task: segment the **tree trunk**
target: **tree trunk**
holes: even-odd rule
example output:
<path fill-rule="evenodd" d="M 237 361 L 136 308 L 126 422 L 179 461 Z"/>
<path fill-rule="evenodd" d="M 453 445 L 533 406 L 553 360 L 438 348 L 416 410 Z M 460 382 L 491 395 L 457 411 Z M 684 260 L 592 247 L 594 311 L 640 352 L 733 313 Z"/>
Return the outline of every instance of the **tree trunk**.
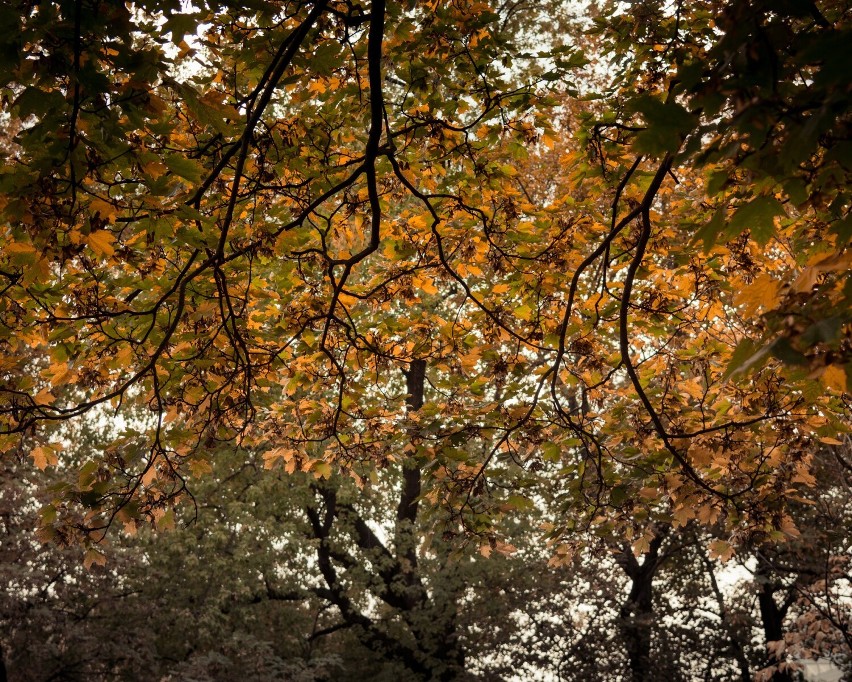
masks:
<path fill-rule="evenodd" d="M 336 489 L 331 485 L 313 484 L 318 503 L 305 508 L 313 536 L 320 541 L 317 547 L 318 564 L 327 587 L 317 589 L 317 594 L 336 605 L 345 623 L 358 627 L 358 635 L 364 644 L 388 660 L 394 660 L 407 667 L 411 678 L 428 682 L 451 682 L 464 676 L 465 656 L 457 625 L 457 594 L 436 589 L 429 595 L 418 561 L 417 550 L 418 546 L 417 521 L 421 491 L 420 463 L 415 455 L 404 459 L 392 544 L 377 535 L 355 505 L 339 502 Z M 371 589 L 374 595 L 394 611 L 397 619 L 407 627 L 410 637 L 397 638 L 386 630 L 380 619 L 362 612 L 348 594 L 337 574 L 364 562 L 355 554 L 333 549 L 331 540 L 335 524 L 343 522 L 357 548 L 369 556 L 375 581 Z M 405 372 L 408 410 L 413 412 L 421 408 L 424 401 L 426 361 L 414 358 Z M 409 434 L 413 444 L 418 435 L 415 427 Z"/>
<path fill-rule="evenodd" d="M 641 572 L 631 580 L 631 588 L 628 598 L 620 609 L 621 627 L 633 682 L 645 682 L 650 679 L 651 663 L 650 657 L 651 645 L 651 635 L 653 619 L 652 588 L 653 572 Z"/>
<path fill-rule="evenodd" d="M 770 580 L 769 567 L 763 560 L 759 559 L 756 575 L 760 588 L 757 596 L 763 629 L 766 643 L 779 641 L 784 639 L 784 631 L 783 622 L 787 610 L 786 606 L 779 607 L 775 599 L 775 594 L 778 589 Z M 788 671 L 776 670 L 769 679 L 770 682 L 793 682 L 793 677 Z M 775 666 L 784 660 L 783 655 L 779 657 L 774 652 L 768 651 L 768 665 Z"/>
<path fill-rule="evenodd" d="M 629 664 L 631 682 L 646 682 L 654 678 L 651 657 L 651 650 L 653 626 L 653 581 L 657 571 L 663 560 L 660 556 L 660 547 L 668 532 L 668 526 L 658 529 L 641 564 L 634 555 L 630 546 L 626 544 L 616 556 L 616 561 L 631 580 L 630 591 L 620 610 L 620 628 Z"/>
<path fill-rule="evenodd" d="M 412 628 L 421 648 L 429 659 L 437 663 L 437 670 L 432 671 L 432 679 L 447 682 L 457 679 L 464 671 L 465 658 L 456 627 L 456 604 L 452 600 L 444 604 L 435 603 L 435 597 L 427 601 L 424 594 L 424 602 L 412 606 L 412 611 L 421 611 L 411 614 L 412 622 L 425 618 L 429 621 L 424 628 Z M 421 475 L 420 464 L 415 457 L 409 457 L 403 463 L 403 483 L 397 510 L 397 519 L 395 531 L 396 553 L 400 564 L 403 581 L 410 586 L 419 580 L 417 569 L 417 546 L 419 539 L 416 530 L 419 497 L 421 493 Z M 427 364 L 424 359 L 413 359 L 405 373 L 408 409 L 415 412 L 422 407 L 425 397 L 425 375 Z M 413 439 L 417 434 L 411 433 Z"/>

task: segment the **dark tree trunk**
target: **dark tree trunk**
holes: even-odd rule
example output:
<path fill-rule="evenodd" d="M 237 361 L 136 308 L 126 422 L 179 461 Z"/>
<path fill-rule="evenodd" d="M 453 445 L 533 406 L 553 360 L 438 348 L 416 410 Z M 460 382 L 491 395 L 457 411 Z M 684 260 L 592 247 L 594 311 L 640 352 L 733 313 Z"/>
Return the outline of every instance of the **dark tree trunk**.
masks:
<path fill-rule="evenodd" d="M 464 671 L 465 658 L 456 627 L 456 606 L 454 602 L 440 605 L 428 600 L 423 592 L 423 601 L 413 606 L 412 612 L 423 608 L 422 613 L 412 613 L 412 620 L 425 619 L 429 621 L 420 633 L 417 628 L 412 628 L 426 656 L 437 663 L 438 670 L 432 672 L 432 679 L 448 682 L 457 679 Z M 403 483 L 398 506 L 395 533 L 396 553 L 399 559 L 403 582 L 413 587 L 419 579 L 417 572 L 417 548 L 418 538 L 415 527 L 419 506 L 418 502 L 421 491 L 421 473 L 420 464 L 415 457 L 408 457 L 403 465 Z M 405 373 L 407 397 L 406 401 L 410 411 L 417 411 L 422 407 L 425 397 L 425 376 L 427 364 L 424 359 L 413 359 Z"/>
<path fill-rule="evenodd" d="M 760 589 L 757 596 L 763 629 L 766 643 L 779 641 L 784 639 L 784 627 L 783 623 L 789 603 L 785 603 L 780 607 L 776 601 L 775 594 L 781 588 L 770 581 L 769 565 L 760 558 L 756 574 Z M 770 678 L 770 682 L 793 682 L 793 677 L 788 671 L 776 670 Z M 770 651 L 768 657 L 768 665 L 777 665 L 783 661 L 783 657 L 780 658 Z"/>
<path fill-rule="evenodd" d="M 631 588 L 628 598 L 622 606 L 620 611 L 622 631 L 631 673 L 631 679 L 635 682 L 645 682 L 650 679 L 651 665 L 650 655 L 651 649 L 651 636 L 653 620 L 652 585 L 653 573 L 641 571 L 631 579 Z"/>
<path fill-rule="evenodd" d="M 403 664 L 410 672 L 411 678 L 428 682 L 450 682 L 463 677 L 465 664 L 464 648 L 458 634 L 456 594 L 429 595 L 418 564 L 418 539 L 416 526 L 421 492 L 421 469 L 417 456 L 409 456 L 403 461 L 402 482 L 396 512 L 393 544 L 386 542 L 376 534 L 354 505 L 339 502 L 335 487 L 317 483 L 313 486 L 318 504 L 304 508 L 314 537 L 320 541 L 317 547 L 318 565 L 327 587 L 316 589 L 318 595 L 336 605 L 345 625 L 357 627 L 356 632 L 364 644 L 383 657 Z M 361 612 L 351 599 L 338 576 L 358 564 L 357 556 L 334 549 L 331 541 L 335 523 L 344 522 L 358 548 L 371 557 L 376 584 L 372 589 L 375 595 L 395 611 L 400 621 L 407 627 L 410 637 L 396 638 L 384 628 L 381 622 Z M 412 412 L 421 408 L 424 401 L 426 361 L 415 358 L 405 371 L 408 410 Z M 413 427 L 409 435 L 413 445 L 418 435 Z"/>
<path fill-rule="evenodd" d="M 667 527 L 658 530 L 641 564 L 633 554 L 630 546 L 624 546 L 616 557 L 617 562 L 631 580 L 629 595 L 620 609 L 620 628 L 627 655 L 631 682 L 647 682 L 653 678 L 653 670 L 651 656 L 652 635 L 654 622 L 653 605 L 653 581 L 657 571 L 663 560 L 660 555 L 660 548 L 668 531 Z"/>

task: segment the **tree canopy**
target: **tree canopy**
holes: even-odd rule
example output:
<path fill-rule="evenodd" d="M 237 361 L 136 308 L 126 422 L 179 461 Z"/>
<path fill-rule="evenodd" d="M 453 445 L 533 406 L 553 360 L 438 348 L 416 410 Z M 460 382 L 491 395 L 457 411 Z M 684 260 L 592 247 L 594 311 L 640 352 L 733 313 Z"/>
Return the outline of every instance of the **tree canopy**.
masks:
<path fill-rule="evenodd" d="M 400 491 L 393 543 L 370 537 L 351 515 L 358 552 L 389 552 L 382 579 L 405 581 L 422 614 L 434 597 L 411 567 L 423 536 L 493 554 L 512 554 L 514 518 L 542 513 L 552 568 L 598 542 L 610 547 L 637 586 L 642 566 L 631 556 L 660 556 L 669 540 L 691 531 L 710 551 L 691 555 L 697 567 L 740 550 L 802 539 L 802 506 L 827 497 L 819 480 L 829 461 L 848 477 L 844 447 L 852 366 L 850 86 L 846 61 L 851 9 L 843 0 L 692 0 L 588 3 L 465 0 L 206 2 L 5 1 L 0 8 L 0 447 L 3 459 L 53 472 L 41 505 L 40 540 L 86 546 L 86 564 L 101 563 L 110 528 L 133 534 L 146 525 L 169 528 L 187 512 L 205 479 L 226 476 L 217 465 L 222 452 L 242 452 L 290 475 L 312 477 L 317 503 L 301 503 L 316 542 L 325 548 L 341 516 L 336 486 Z M 82 455 L 74 439 L 93 427 L 103 436 Z M 326 596 L 346 616 L 348 597 L 329 581 Z M 653 581 L 658 561 L 644 563 Z"/>

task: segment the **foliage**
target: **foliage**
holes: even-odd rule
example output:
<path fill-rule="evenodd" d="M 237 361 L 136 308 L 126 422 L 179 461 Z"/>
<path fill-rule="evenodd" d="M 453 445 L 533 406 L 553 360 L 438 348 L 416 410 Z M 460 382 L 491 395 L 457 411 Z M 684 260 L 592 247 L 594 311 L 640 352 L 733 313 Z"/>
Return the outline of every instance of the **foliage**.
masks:
<path fill-rule="evenodd" d="M 39 547 L 30 541 L 38 517 L 36 507 L 20 503 L 31 493 L 16 475 L 3 478 L 2 503 L 6 551 L 20 554 L 20 562 L 4 557 L 0 644 L 12 679 L 45 680 L 60 674 L 65 679 L 178 679 L 223 680 L 238 674 L 259 679 L 429 679 L 429 674 L 408 668 L 392 649 L 370 647 L 375 631 L 410 646 L 409 624 L 430 629 L 442 641 L 440 611 L 406 614 L 403 607 L 383 601 L 385 566 L 376 555 L 357 546 L 359 520 L 385 533 L 397 510 L 397 500 L 388 497 L 391 470 L 382 483 L 352 497 L 354 486 L 341 480 L 337 496 L 353 505 L 333 523 L 333 552 L 346 593 L 367 621 L 350 627 L 333 602 L 315 559 L 319 549 L 304 504 L 323 509 L 308 477 L 263 471 L 258 462 L 246 467 L 247 453 L 222 451 L 216 459 L 217 469 L 198 490 L 198 522 L 158 536 L 145 530 L 112 546 L 108 567 L 81 568 L 78 558 L 52 544 Z M 782 548 L 767 546 L 742 551 L 726 567 L 708 557 L 708 540 L 695 524 L 661 533 L 661 545 L 636 559 L 636 564 L 655 567 L 642 578 L 628 573 L 633 554 L 629 545 L 590 542 L 569 566 L 551 567 L 530 519 L 518 517 L 511 535 L 519 550 L 511 555 L 441 557 L 439 540 L 418 552 L 417 570 L 432 597 L 454 595 L 456 636 L 464 652 L 464 670 L 457 678 L 499 680 L 548 675 L 567 680 L 629 676 L 630 623 L 646 618 L 648 668 L 640 680 L 745 680 L 770 664 L 778 640 L 768 640 L 765 631 L 777 626 L 786 647 L 787 665 L 809 657 L 833 660 L 844 671 L 851 664 L 843 637 L 848 532 L 840 516 L 849 512 L 848 493 L 832 471 L 835 484 L 824 482 L 825 497 L 817 511 L 806 505 L 793 513 L 808 540 Z M 646 577 L 651 609 L 642 614 L 629 602 Z M 778 624 L 765 623 L 760 598 L 769 593 L 780 611 Z"/>
<path fill-rule="evenodd" d="M 519 634 L 523 626 L 510 620 L 511 609 L 543 593 L 535 578 L 551 573 L 539 548 L 538 554 L 487 559 L 475 551 L 449 561 L 440 538 L 417 552 L 414 585 L 425 586 L 427 604 L 405 600 L 412 587 L 400 585 L 387 558 L 406 544 L 362 547 L 364 527 L 381 536 L 396 516 L 398 501 L 387 498 L 385 485 L 358 492 L 352 484 L 336 478 L 324 484 L 321 495 L 308 476 L 266 471 L 245 452 L 222 450 L 216 460 L 216 469 L 198 490 L 198 518 L 194 524 L 179 523 L 171 533 L 159 535 L 142 528 L 135 536 L 118 539 L 109 552 L 110 564 L 83 569 L 77 557 L 51 543 L 39 546 L 31 541 L 39 510 L 19 502 L 30 494 L 17 477 L 5 477 L 2 491 L 4 530 L 11 541 L 7 551 L 20 553 L 21 562 L 4 556 L 0 644 L 12 679 L 165 679 L 222 680 L 238 676 L 261 680 L 439 679 L 445 651 L 464 651 L 465 668 L 453 668 L 452 679 L 463 679 L 468 666 L 487 680 L 499 666 L 487 658 L 499 640 Z M 321 540 L 311 521 L 334 495 L 337 513 Z M 502 651 L 501 666 L 521 665 L 522 651 L 516 645 Z M 328 583 L 322 566 L 325 547 L 340 580 Z M 489 597 L 495 590 L 511 591 L 514 599 L 496 601 Z M 351 611 L 339 609 L 337 588 L 341 588 Z M 518 528 L 519 542 L 531 534 L 527 523 Z M 22 547 L 30 547 L 41 559 L 33 562 Z M 501 623 L 493 631 L 485 627 L 488 622 Z M 32 645 L 38 635 L 44 644 Z"/>
<path fill-rule="evenodd" d="M 81 2 L 18 8 L 22 42 L 7 36 L 5 91 L 15 123 L 2 173 L 4 232 L 4 449 L 26 449 L 40 468 L 56 462 L 63 444 L 41 425 L 93 412 L 143 406 L 151 415 L 135 428 L 152 446 L 128 459 L 122 434 L 85 468 L 77 495 L 91 511 L 83 522 L 57 521 L 101 536 L 113 519 L 168 518 L 167 507 L 186 493 L 186 476 L 204 474 L 210 443 L 233 439 L 270 451 L 268 460 L 324 476 L 356 459 L 383 465 L 395 457 L 394 435 L 416 426 L 421 437 L 409 454 L 434 468 L 429 499 L 457 507 L 465 531 L 484 533 L 498 509 L 483 487 L 507 460 L 511 478 L 533 460 L 561 460 L 592 523 L 608 507 L 606 526 L 632 520 L 638 500 L 667 499 L 680 524 L 698 510 L 707 523 L 722 514 L 739 533 L 762 532 L 786 489 L 809 480 L 806 432 L 825 427 L 827 404 L 801 374 L 770 365 L 733 384 L 731 371 L 759 364 L 752 353 L 802 256 L 789 256 L 828 221 L 810 213 L 840 182 L 804 193 L 802 220 L 770 226 L 786 210 L 758 174 L 772 171 L 764 152 L 731 159 L 729 138 L 736 133 L 754 147 L 754 119 L 725 108 L 743 96 L 738 62 L 719 58 L 751 37 L 730 31 L 714 42 L 715 20 L 703 5 L 677 6 L 674 14 L 649 2 L 633 27 L 624 14 L 601 12 L 602 43 L 624 67 L 616 85 L 646 74 L 641 93 L 620 86 L 598 105 L 570 99 L 564 79 L 587 63 L 576 46 L 555 47 L 534 57 L 554 70 L 509 65 L 534 59 L 516 45 L 518 13 L 471 3 L 376 6 L 368 12 L 343 3 L 281 3 L 258 8 L 212 7 L 195 11 L 157 4 L 99 12 Z M 814 63 L 814 90 L 805 82 L 775 95 L 778 101 L 834 102 L 838 84 L 811 46 L 835 44 L 842 17 L 779 15 L 740 2 L 733 10 L 791 31 L 803 21 L 810 33 L 788 69 Z M 407 418 L 395 368 L 426 359 L 434 392 L 418 419 Z M 720 202 L 735 207 L 725 248 L 702 222 Z M 808 251 L 809 281 L 842 272 L 841 256 L 819 257 L 822 242 Z M 844 388 L 843 371 L 820 350 L 811 367 L 832 390 Z M 843 317 L 818 320 L 798 338 L 833 344 Z M 843 132 L 844 118 L 818 116 L 831 131 L 812 136 L 808 159 Z M 716 168 L 708 189 L 691 168 L 673 169 L 693 157 Z M 566 132 L 578 126 L 589 131 L 592 154 Z M 683 245 L 690 232 L 704 239 L 706 255 Z M 777 144 L 793 138 L 783 108 Z M 760 77 L 751 96 L 767 116 Z M 775 509 L 768 530 L 784 529 L 784 512 Z M 744 176 L 733 188 L 721 158 Z M 625 443 L 625 422 L 640 438 Z M 840 161 L 824 161 L 836 177 Z"/>
<path fill-rule="evenodd" d="M 235 452 L 250 469 L 259 457 L 277 485 L 290 474 L 293 490 L 277 490 L 287 523 L 281 535 L 308 534 L 321 579 L 310 598 L 328 601 L 362 645 L 412 670 L 449 678 L 464 667 L 462 576 L 449 557 L 513 553 L 515 516 L 545 521 L 551 568 L 569 567 L 590 548 L 609 548 L 637 596 L 617 609 L 631 675 L 647 669 L 652 638 L 629 621 L 648 614 L 668 543 L 689 533 L 710 552 L 689 551 L 693 567 L 753 551 L 764 557 L 793 540 L 811 550 L 824 540 L 800 508 L 827 498 L 818 476 L 847 433 L 850 350 L 849 84 L 843 58 L 850 31 L 848 3 L 832 0 L 655 1 L 591 4 L 586 17 L 572 17 L 567 4 L 471 0 L 355 4 L 347 0 L 185 3 L 15 0 L 0 7 L 0 93 L 6 110 L 0 124 L 0 451 L 16 476 L 28 480 L 27 458 L 56 482 L 40 491 L 40 540 L 85 545 L 85 565 L 101 565 L 108 530 L 171 529 Z M 263 639 L 192 663 L 213 669 L 239 650 L 278 656 Z M 817 583 L 796 582 L 805 614 L 827 609 Z M 72 447 L 81 427 L 103 429 L 104 441 L 83 456 Z M 261 575 L 304 557 L 268 553 Z M 387 519 L 387 539 L 370 529 L 373 512 Z M 730 654 L 740 670 L 749 656 L 743 643 Z M 722 622 L 724 597 L 707 577 Z M 394 617 L 374 619 L 371 598 Z M 766 608 L 778 590 L 763 591 Z"/>

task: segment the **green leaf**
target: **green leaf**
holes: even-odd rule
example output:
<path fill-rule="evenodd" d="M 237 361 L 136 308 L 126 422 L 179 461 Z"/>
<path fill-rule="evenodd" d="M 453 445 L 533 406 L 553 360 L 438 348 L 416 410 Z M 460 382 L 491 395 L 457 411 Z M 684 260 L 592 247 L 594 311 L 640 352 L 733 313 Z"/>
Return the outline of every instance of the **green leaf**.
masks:
<path fill-rule="evenodd" d="M 526 511 L 534 509 L 534 503 L 529 498 L 518 495 L 510 495 L 507 500 L 507 504 L 515 510 Z"/>
<path fill-rule="evenodd" d="M 807 365 L 808 361 L 807 357 L 793 347 L 789 339 L 783 337 L 775 340 L 769 347 L 769 350 L 773 356 L 777 358 L 786 364 L 795 365 Z"/>
<path fill-rule="evenodd" d="M 703 242 L 704 253 L 708 253 L 712 247 L 716 244 L 718 237 L 725 227 L 724 216 L 724 209 L 719 207 L 710 220 L 698 230 L 692 241 L 693 245 L 699 241 Z"/>
<path fill-rule="evenodd" d="M 180 42 L 186 34 L 194 34 L 197 30 L 198 18 L 199 14 L 174 14 L 167 19 L 162 28 L 163 32 L 170 32 L 172 36 L 172 41 L 176 44 Z"/>
<path fill-rule="evenodd" d="M 843 317 L 835 316 L 816 322 L 809 327 L 801 334 L 800 338 L 803 343 L 810 345 L 815 345 L 822 342 L 827 343 L 833 343 L 838 339 L 845 320 Z"/>
<path fill-rule="evenodd" d="M 706 191 L 709 196 L 714 196 L 720 192 L 725 187 L 729 180 L 729 174 L 725 171 L 717 171 L 712 173 L 711 174 L 706 185 Z"/>
<path fill-rule="evenodd" d="M 749 230 L 753 239 L 762 246 L 767 244 L 774 235 L 774 218 L 780 216 L 786 216 L 786 212 L 782 204 L 775 197 L 765 196 L 759 196 L 737 209 L 728 225 L 726 232 L 730 237 L 740 236 L 745 230 Z"/>
<path fill-rule="evenodd" d="M 749 360 L 755 356 L 758 346 L 750 339 L 743 339 L 737 346 L 733 353 L 726 369 L 723 375 L 723 380 L 726 380 L 735 373 L 745 369 Z M 761 351 L 765 354 L 765 349 Z"/>
<path fill-rule="evenodd" d="M 797 178 L 791 178 L 784 183 L 784 190 L 794 205 L 799 206 L 807 201 L 808 197 L 807 187 L 804 182 Z"/>
<path fill-rule="evenodd" d="M 164 158 L 164 162 L 170 171 L 193 184 L 200 183 L 204 170 L 202 166 L 196 162 L 183 156 L 176 154 L 172 154 Z"/>
<path fill-rule="evenodd" d="M 852 237 L 852 214 L 851 214 L 832 224 L 830 231 L 838 236 L 838 240 L 840 244 L 846 244 Z"/>
<path fill-rule="evenodd" d="M 624 487 L 620 486 L 615 486 L 612 490 L 610 494 L 610 501 L 613 506 L 619 506 L 626 500 L 628 495 L 628 491 Z"/>
<path fill-rule="evenodd" d="M 17 109 L 21 118 L 26 118 L 31 115 L 35 115 L 39 116 L 48 112 L 61 111 L 66 107 L 65 98 L 57 91 L 46 92 L 37 88 L 30 87 L 25 89 L 15 101 L 13 106 Z"/>
<path fill-rule="evenodd" d="M 646 122 L 648 127 L 636 136 L 636 144 L 638 151 L 653 155 L 661 155 L 667 152 L 674 152 L 679 149 L 684 138 L 696 126 L 698 119 L 677 102 L 665 102 L 650 96 L 642 96 L 633 103 L 633 110 L 641 113 Z"/>
<path fill-rule="evenodd" d="M 546 442 L 542 444 L 542 456 L 545 461 L 552 462 L 559 462 L 561 457 L 561 448 L 556 443 L 550 442 Z"/>

